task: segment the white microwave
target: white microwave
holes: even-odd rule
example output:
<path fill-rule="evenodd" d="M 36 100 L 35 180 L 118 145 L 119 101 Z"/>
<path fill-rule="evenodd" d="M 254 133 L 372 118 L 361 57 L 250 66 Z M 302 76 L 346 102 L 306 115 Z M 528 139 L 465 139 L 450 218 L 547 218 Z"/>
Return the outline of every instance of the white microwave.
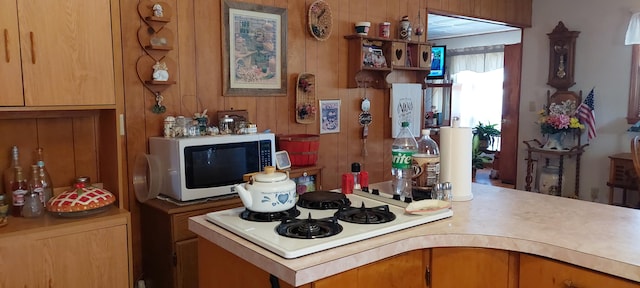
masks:
<path fill-rule="evenodd" d="M 160 193 L 180 201 L 186 201 L 219 196 L 236 193 L 234 188 L 236 184 L 242 183 L 244 174 L 262 171 L 265 166 L 275 166 L 275 135 L 271 133 L 259 133 L 257 134 L 205 136 L 182 138 L 150 137 L 149 142 L 150 154 L 156 156 L 160 163 L 163 183 Z"/>

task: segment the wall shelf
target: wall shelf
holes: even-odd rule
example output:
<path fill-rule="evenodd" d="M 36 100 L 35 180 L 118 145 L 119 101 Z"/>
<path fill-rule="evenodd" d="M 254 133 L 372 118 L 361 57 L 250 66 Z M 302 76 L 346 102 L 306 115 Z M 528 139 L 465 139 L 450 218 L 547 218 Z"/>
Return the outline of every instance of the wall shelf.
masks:
<path fill-rule="evenodd" d="M 343 37 L 349 41 L 348 47 L 349 51 L 348 62 L 348 88 L 359 88 L 358 83 L 366 82 L 373 83 L 372 87 L 380 89 L 388 88 L 389 84 L 386 80 L 387 75 L 395 70 L 411 72 L 415 73 L 417 79 L 424 79 L 428 74 L 430 70 L 431 54 L 431 47 L 430 43 L 397 39 L 392 39 L 359 35 L 348 35 Z M 367 81 L 360 81 L 363 79 L 367 79 Z"/>

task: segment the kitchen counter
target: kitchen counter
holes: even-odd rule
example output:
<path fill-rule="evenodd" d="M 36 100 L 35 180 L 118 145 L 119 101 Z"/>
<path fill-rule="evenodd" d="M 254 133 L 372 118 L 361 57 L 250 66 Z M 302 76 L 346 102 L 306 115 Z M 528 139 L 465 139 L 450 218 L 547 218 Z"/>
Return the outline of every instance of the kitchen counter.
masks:
<path fill-rule="evenodd" d="M 286 282 L 294 286 L 298 286 L 411 250 L 438 247 L 477 247 L 509 250 L 547 257 L 635 281 L 640 280 L 640 210 L 602 204 L 474 183 L 472 187 L 474 199 L 470 201 L 453 203 L 454 215 L 449 218 L 376 237 L 294 259 L 285 259 L 205 220 L 204 215 L 189 218 L 189 229 L 204 238 Z M 390 191 L 390 183 L 370 185 L 383 191 Z"/>

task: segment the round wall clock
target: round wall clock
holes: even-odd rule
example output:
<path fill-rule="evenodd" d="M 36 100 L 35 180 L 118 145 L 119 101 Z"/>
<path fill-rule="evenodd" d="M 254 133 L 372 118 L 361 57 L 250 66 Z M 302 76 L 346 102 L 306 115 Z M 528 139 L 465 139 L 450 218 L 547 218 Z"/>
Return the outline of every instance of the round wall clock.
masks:
<path fill-rule="evenodd" d="M 322 0 L 318 0 L 310 5 L 308 15 L 308 23 L 311 35 L 318 40 L 322 41 L 328 39 L 331 34 L 332 30 L 332 15 L 331 10 L 328 4 Z"/>

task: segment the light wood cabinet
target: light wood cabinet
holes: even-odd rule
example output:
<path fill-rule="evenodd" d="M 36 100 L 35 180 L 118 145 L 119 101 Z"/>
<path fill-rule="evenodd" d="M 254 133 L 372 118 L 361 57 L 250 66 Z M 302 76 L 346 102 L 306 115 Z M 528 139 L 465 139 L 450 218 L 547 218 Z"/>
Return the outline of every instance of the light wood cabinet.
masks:
<path fill-rule="evenodd" d="M 595 271 L 550 259 L 522 253 L 520 256 L 520 275 L 519 288 L 533 288 L 550 287 L 567 288 L 578 287 L 582 288 L 611 287 L 624 288 L 629 287 L 640 287 L 640 284 L 613 276 Z"/>
<path fill-rule="evenodd" d="M 237 196 L 229 199 L 182 206 L 166 201 L 158 199 L 154 199 L 144 202 L 141 206 L 141 221 L 142 259 L 145 284 L 149 287 L 160 288 L 164 287 L 185 288 L 198 288 L 198 260 L 202 254 L 198 254 L 197 235 L 188 229 L 188 217 L 200 215 L 215 211 L 229 209 L 242 206 L 241 201 Z"/>
<path fill-rule="evenodd" d="M 114 59 L 114 38 L 120 33 L 112 24 L 112 4 L 110 0 L 89 1 L 75 0 L 53 1 L 23 0 L 19 1 L 0 0 L 0 28 L 3 51 L 0 63 L 0 84 L 3 88 L 3 96 L 0 96 L 0 106 L 25 106 L 32 107 L 43 106 L 116 105 L 116 99 Z M 120 24 L 115 24 L 118 29 Z"/>
<path fill-rule="evenodd" d="M 84 219 L 63 219 L 48 215 L 42 218 L 31 219 L 17 218 L 10 219 L 9 226 L 5 227 L 0 236 L 0 287 L 64 287 L 68 288 L 101 287 L 131 287 L 131 256 L 129 251 L 130 225 L 129 212 L 114 207 L 110 211 Z"/>
<path fill-rule="evenodd" d="M 482 287 L 511 288 L 515 287 L 515 279 L 517 279 L 517 253 L 503 250 L 476 248 L 434 248 L 432 252 L 431 265 L 431 287 L 435 288 L 450 287 Z"/>
<path fill-rule="evenodd" d="M 428 287 L 428 279 L 427 274 L 429 260 L 431 249 L 424 249 L 422 250 L 416 250 L 404 253 L 385 259 L 320 280 L 314 282 L 312 287 L 317 288 L 329 288 L 333 287 L 356 288 L 365 288 L 378 287 L 382 288 L 391 287 Z"/>
<path fill-rule="evenodd" d="M 328 288 L 333 287 L 358 288 L 381 287 L 427 287 L 431 288 L 464 287 L 531 288 L 550 287 L 564 288 L 579 287 L 640 287 L 638 283 L 554 260 L 518 252 L 495 249 L 464 247 L 445 247 L 410 251 L 303 285 L 298 287 Z M 200 275 L 200 287 L 268 287 L 269 273 L 238 257 L 232 253 L 199 236 L 198 243 Z M 280 280 L 281 287 L 291 287 Z M 246 278 L 242 275 L 253 275 Z"/>

